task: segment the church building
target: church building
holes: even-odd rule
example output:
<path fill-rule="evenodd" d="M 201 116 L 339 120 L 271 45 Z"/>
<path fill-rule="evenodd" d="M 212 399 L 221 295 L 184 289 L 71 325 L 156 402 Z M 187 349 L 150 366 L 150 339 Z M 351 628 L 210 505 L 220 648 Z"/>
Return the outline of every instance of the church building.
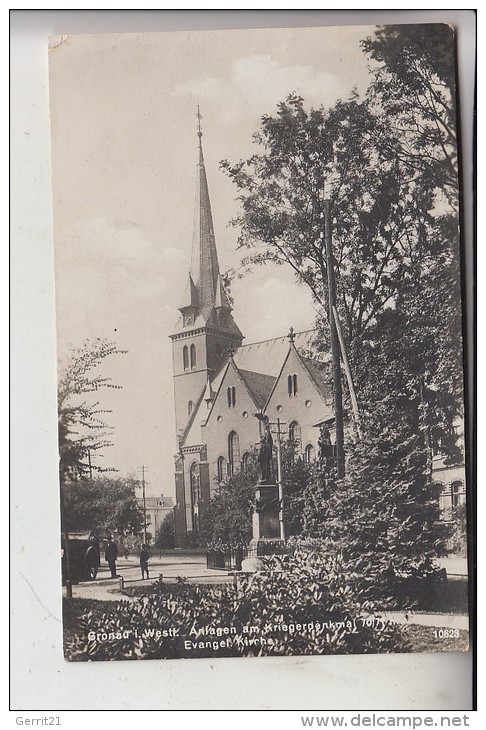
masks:
<path fill-rule="evenodd" d="M 260 442 L 261 422 L 254 414 L 265 414 L 273 424 L 279 420 L 286 438 L 293 442 L 298 453 L 307 461 L 315 460 L 321 428 L 329 436 L 331 450 L 334 439 L 334 421 L 331 386 L 324 375 L 325 361 L 318 362 L 308 357 L 313 331 L 294 333 L 291 327 L 288 334 L 269 340 L 248 343 L 233 317 L 231 304 L 224 287 L 220 273 L 202 145 L 202 133 L 199 126 L 198 137 L 197 191 L 193 259 L 195 263 L 188 276 L 180 308 L 180 317 L 172 335 L 173 371 L 177 441 L 177 453 L 175 461 L 175 524 L 176 546 L 183 546 L 188 532 L 197 532 L 201 515 L 221 482 L 245 468 L 249 453 Z M 464 463 L 448 467 L 439 454 L 433 458 L 433 475 L 442 492 L 438 508 L 439 518 L 449 520 L 455 507 L 465 502 L 465 482 Z"/>
<path fill-rule="evenodd" d="M 221 482 L 244 468 L 250 452 L 259 442 L 261 423 L 253 414 L 266 414 L 271 421 L 280 420 L 285 437 L 294 442 L 297 450 L 308 461 L 315 459 L 320 429 L 324 424 L 332 435 L 333 417 L 331 391 L 322 371 L 322 366 L 306 356 L 313 331 L 294 333 L 291 327 L 288 335 L 264 341 L 247 343 L 233 316 L 230 301 L 225 291 L 220 273 L 202 145 L 202 131 L 198 127 L 199 159 L 197 167 L 196 227 L 194 241 L 197 265 L 189 273 L 180 308 L 180 318 L 172 335 L 174 394 L 178 452 L 176 456 L 175 475 L 176 497 L 175 520 L 176 544 L 181 546 L 188 531 L 197 531 L 201 514 Z"/>

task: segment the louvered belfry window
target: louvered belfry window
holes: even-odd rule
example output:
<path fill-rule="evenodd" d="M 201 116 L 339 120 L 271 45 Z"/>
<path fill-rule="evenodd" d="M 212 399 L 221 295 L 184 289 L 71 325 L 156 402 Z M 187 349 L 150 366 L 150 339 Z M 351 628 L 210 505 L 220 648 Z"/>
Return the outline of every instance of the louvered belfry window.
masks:
<path fill-rule="evenodd" d="M 288 393 L 289 397 L 297 395 L 298 387 L 297 374 L 292 374 L 294 375 L 288 375 Z"/>
<path fill-rule="evenodd" d="M 235 386 L 231 386 L 227 388 L 227 397 L 228 407 L 235 407 L 236 403 L 236 390 Z"/>

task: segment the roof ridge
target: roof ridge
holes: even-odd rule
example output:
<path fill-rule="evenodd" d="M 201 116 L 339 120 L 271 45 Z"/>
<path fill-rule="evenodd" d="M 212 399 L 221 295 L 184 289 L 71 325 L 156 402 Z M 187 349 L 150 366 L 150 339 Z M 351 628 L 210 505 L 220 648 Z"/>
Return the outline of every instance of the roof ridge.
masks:
<path fill-rule="evenodd" d="M 237 349 L 241 349 L 245 347 L 262 344 L 266 342 L 270 342 L 278 340 L 283 340 L 287 338 L 289 334 L 287 334 L 277 337 L 270 338 L 263 340 L 254 342 L 250 342 L 240 345 Z M 314 327 L 313 329 L 309 329 L 300 331 L 294 333 L 294 337 L 299 335 L 317 331 Z"/>

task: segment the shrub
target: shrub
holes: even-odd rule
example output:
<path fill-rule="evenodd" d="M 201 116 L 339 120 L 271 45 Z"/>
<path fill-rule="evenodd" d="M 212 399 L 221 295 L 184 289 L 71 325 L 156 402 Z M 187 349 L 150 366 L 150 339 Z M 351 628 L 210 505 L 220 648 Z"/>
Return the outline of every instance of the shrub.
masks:
<path fill-rule="evenodd" d="M 81 617 L 79 633 L 65 644 L 66 658 L 76 661 L 155 658 L 321 654 L 371 653 L 404 651 L 408 648 L 399 627 L 375 616 L 371 603 L 362 603 L 345 576 L 339 559 L 325 559 L 313 548 L 296 547 L 295 553 L 265 559 L 265 569 L 249 576 L 236 576 L 234 583 L 218 587 L 179 586 L 177 592 L 162 584 L 154 584 L 152 593 L 132 602 L 122 601 L 116 609 L 97 619 L 90 611 Z"/>

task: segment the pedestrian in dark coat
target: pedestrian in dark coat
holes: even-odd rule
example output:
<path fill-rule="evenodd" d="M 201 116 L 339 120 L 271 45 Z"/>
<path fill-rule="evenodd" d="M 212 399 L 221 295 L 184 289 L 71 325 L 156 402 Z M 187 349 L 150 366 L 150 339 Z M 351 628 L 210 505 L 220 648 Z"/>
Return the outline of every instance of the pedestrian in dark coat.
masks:
<path fill-rule="evenodd" d="M 142 581 L 144 578 L 146 573 L 147 580 L 149 577 L 149 570 L 148 565 L 149 557 L 149 552 L 145 543 L 144 543 L 141 550 L 140 557 L 140 562 L 142 577 Z"/>
<path fill-rule="evenodd" d="M 114 578 L 118 577 L 116 571 L 116 562 L 118 555 L 118 549 L 116 544 L 110 536 L 108 542 L 105 553 L 105 559 L 108 563 L 111 573 L 111 577 Z"/>

